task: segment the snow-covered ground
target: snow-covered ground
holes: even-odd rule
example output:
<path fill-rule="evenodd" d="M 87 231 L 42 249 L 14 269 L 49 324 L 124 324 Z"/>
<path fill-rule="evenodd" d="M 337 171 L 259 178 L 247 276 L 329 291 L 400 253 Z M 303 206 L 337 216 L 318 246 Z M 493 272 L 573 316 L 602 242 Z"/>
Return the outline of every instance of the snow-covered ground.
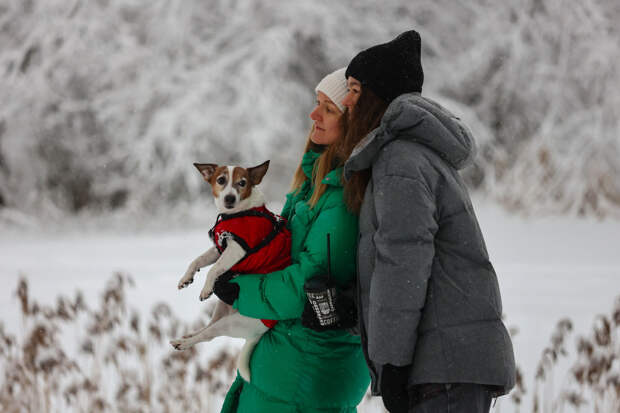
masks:
<path fill-rule="evenodd" d="M 588 334 L 595 314 L 608 313 L 615 297 L 620 295 L 620 258 L 617 241 L 620 230 L 620 222 L 568 217 L 529 218 L 510 215 L 493 203 L 476 198 L 474 202 L 492 261 L 498 273 L 507 325 L 518 327 L 519 331 L 514 340 L 517 361 L 523 370 L 526 382 L 531 382 L 542 350 L 548 344 L 550 335 L 558 320 L 565 316 L 573 320 L 576 333 Z M 96 300 L 106 281 L 116 271 L 128 272 L 135 279 L 136 287 L 130 290 L 129 302 L 140 310 L 147 312 L 156 301 L 168 302 L 177 314 L 189 321 L 197 319 L 203 307 L 198 298 L 203 280 L 201 276 L 187 289 L 178 292 L 176 285 L 190 261 L 209 247 L 208 224 L 201 228 L 161 230 L 161 224 L 157 230 L 100 230 L 72 228 L 58 233 L 47 230 L 20 232 L 9 230 L 0 232 L 0 281 L 4 287 L 0 295 L 1 319 L 9 331 L 15 333 L 19 330 L 18 302 L 14 294 L 19 274 L 23 274 L 29 278 L 32 296 L 44 303 L 52 303 L 58 294 L 72 295 L 79 288 L 89 300 Z M 568 348 L 575 349 L 571 341 Z"/>
<path fill-rule="evenodd" d="M 620 257 L 617 240 L 620 233 L 620 221 L 609 220 L 601 221 L 571 217 L 526 218 L 510 215 L 493 204 L 479 201 L 475 205 L 490 256 L 499 278 L 507 326 L 516 326 L 519 330 L 513 341 L 517 362 L 522 369 L 528 390 L 532 391 L 532 381 L 544 347 L 549 345 L 552 331 L 559 320 L 566 317 L 573 321 L 573 336 L 566 347 L 574 356 L 576 335 L 590 335 L 595 315 L 609 314 L 616 297 L 620 296 Z M 555 378 L 556 388 L 565 382 L 565 377 Z M 560 365 L 559 373 L 565 371 L 567 366 Z"/>

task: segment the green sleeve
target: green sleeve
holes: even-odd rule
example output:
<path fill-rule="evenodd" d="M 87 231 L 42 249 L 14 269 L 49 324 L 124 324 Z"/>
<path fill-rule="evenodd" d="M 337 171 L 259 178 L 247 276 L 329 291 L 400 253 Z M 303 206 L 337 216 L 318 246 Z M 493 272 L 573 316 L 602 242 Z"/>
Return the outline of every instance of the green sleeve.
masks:
<path fill-rule="evenodd" d="M 244 274 L 231 281 L 241 286 L 239 296 L 233 305 L 241 314 L 254 318 L 279 320 L 299 318 L 302 314 L 306 299 L 304 284 L 307 279 L 326 273 L 327 257 L 326 234 L 330 233 L 332 257 L 332 275 L 336 283 L 343 284 L 351 280 L 355 274 L 355 268 L 357 232 L 357 218 L 348 212 L 343 203 L 320 212 L 309 231 L 297 260 L 284 269 L 267 274 Z"/>
<path fill-rule="evenodd" d="M 286 200 L 280 215 L 281 216 L 288 219 L 289 216 L 291 211 L 292 205 L 292 201 L 293 197 L 292 193 L 290 193 L 286 195 Z"/>

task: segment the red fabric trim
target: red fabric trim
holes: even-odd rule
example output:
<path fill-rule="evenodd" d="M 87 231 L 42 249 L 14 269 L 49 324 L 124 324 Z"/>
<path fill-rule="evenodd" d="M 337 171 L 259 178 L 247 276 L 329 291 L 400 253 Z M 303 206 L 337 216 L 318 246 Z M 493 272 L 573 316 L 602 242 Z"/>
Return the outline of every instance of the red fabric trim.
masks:
<path fill-rule="evenodd" d="M 266 326 L 271 329 L 272 328 L 277 324 L 277 320 L 269 320 L 261 319 L 260 321 Z"/>

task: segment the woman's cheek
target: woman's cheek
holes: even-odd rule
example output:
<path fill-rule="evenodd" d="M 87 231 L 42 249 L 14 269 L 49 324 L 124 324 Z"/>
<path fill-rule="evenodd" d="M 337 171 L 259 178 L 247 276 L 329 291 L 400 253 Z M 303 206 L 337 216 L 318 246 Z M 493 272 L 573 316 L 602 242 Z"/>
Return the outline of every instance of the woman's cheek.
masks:
<path fill-rule="evenodd" d="M 332 128 L 322 141 L 325 141 L 325 144 L 330 144 L 334 142 L 338 139 L 340 135 L 340 131 L 339 128 Z"/>

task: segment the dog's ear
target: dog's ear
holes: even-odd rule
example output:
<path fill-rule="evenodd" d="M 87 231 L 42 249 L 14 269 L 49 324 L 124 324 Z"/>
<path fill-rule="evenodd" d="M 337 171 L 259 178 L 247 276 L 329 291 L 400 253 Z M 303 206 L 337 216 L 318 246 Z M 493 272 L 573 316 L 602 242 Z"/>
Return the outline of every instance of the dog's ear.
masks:
<path fill-rule="evenodd" d="M 262 180 L 262 179 L 266 173 L 269 166 L 270 161 L 269 160 L 257 166 L 247 169 L 249 174 L 251 185 L 258 185 Z"/>
<path fill-rule="evenodd" d="M 202 175 L 205 181 L 210 182 L 210 179 L 214 173 L 218 166 L 217 164 L 206 164 L 194 163 L 193 165 L 197 168 Z"/>

